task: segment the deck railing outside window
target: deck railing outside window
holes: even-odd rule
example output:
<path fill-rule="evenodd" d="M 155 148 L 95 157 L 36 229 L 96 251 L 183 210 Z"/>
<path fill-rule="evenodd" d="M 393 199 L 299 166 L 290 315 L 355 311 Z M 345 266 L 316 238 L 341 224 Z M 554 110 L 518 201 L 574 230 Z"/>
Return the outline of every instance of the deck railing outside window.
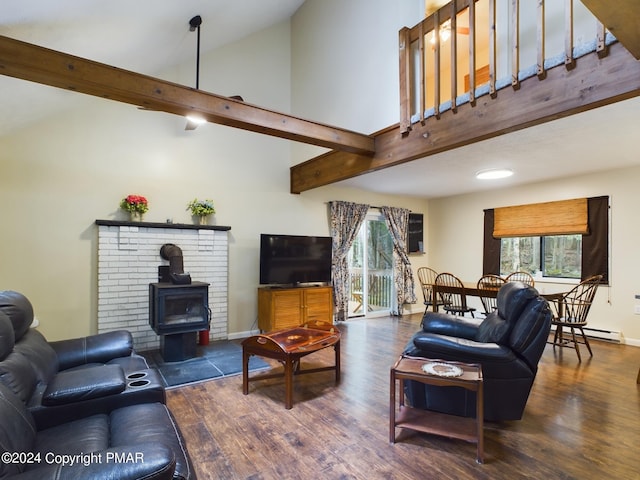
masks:
<path fill-rule="evenodd" d="M 369 312 L 374 311 L 390 309 L 393 296 L 393 274 L 392 270 L 374 270 L 370 269 L 367 278 L 368 292 L 366 304 Z M 365 314 L 364 307 L 365 303 L 363 297 L 364 293 L 363 282 L 364 278 L 361 270 L 352 268 L 350 275 L 350 292 L 353 309 L 350 313 L 359 314 Z"/>

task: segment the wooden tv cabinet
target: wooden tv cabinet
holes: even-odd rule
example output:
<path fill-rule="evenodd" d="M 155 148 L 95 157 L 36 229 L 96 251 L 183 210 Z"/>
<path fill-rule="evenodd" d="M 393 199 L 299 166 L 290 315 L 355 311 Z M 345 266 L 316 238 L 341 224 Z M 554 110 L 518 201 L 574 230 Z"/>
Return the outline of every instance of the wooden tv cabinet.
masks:
<path fill-rule="evenodd" d="M 258 288 L 258 326 L 261 332 L 267 332 L 296 327 L 308 323 L 320 322 L 329 324 L 333 323 L 333 302 L 331 286 L 315 286 L 311 287 L 293 287 L 289 288 L 273 287 L 264 287 Z"/>

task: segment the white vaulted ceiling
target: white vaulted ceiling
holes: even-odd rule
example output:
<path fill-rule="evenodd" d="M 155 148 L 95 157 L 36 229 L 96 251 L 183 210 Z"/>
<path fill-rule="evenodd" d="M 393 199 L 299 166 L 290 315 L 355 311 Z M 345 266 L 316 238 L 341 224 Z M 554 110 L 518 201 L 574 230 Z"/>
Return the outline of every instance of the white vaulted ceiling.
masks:
<path fill-rule="evenodd" d="M 292 16 L 305 0 L 115 0 L 2 0 L 0 11 L 0 35 L 5 36 L 150 76 L 159 76 L 162 71 L 196 58 L 196 36 L 189 31 L 189 19 L 198 14 L 203 20 L 201 31 L 201 54 L 242 38 Z M 63 90 L 31 84 L 21 80 L 0 76 L 0 135 L 63 108 L 67 108 L 77 95 Z"/>
<path fill-rule="evenodd" d="M 151 76 L 158 76 L 169 68 L 195 59 L 195 39 L 188 27 L 189 19 L 196 15 L 202 15 L 202 52 L 214 49 L 289 18 L 298 10 L 305 0 L 73 0 L 2 0 L 0 10 L 0 34 L 9 37 Z M 340 185 L 393 194 L 413 195 L 428 198 L 452 195 L 640 164 L 640 157 L 637 153 L 637 132 L 640 115 L 640 97 L 617 103 L 436 155 L 340 182 Z M 73 105 L 81 95 L 0 75 L 0 136 Z M 473 177 L 476 171 L 494 167 L 511 167 L 517 174 L 508 179 L 482 183 Z"/>

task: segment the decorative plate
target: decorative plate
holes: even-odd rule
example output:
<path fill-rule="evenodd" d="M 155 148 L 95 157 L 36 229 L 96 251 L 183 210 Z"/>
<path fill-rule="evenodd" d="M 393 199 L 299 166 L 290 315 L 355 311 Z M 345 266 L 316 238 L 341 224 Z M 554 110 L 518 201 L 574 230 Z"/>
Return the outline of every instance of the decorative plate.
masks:
<path fill-rule="evenodd" d="M 422 370 L 427 373 L 433 375 L 444 377 L 457 377 L 463 375 L 463 370 L 458 366 L 446 363 L 436 362 L 430 362 L 422 365 Z"/>

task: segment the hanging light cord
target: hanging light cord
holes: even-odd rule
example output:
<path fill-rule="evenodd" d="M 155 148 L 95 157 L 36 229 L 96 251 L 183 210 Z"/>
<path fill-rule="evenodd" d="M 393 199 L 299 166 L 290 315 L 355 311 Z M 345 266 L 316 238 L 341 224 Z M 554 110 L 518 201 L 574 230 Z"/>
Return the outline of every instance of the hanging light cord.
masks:
<path fill-rule="evenodd" d="M 200 27 L 198 24 L 197 31 L 197 45 L 196 66 L 196 89 L 199 89 L 199 81 L 200 59 Z"/>
<path fill-rule="evenodd" d="M 196 89 L 199 89 L 199 81 L 200 59 L 200 26 L 202 22 L 202 17 L 198 15 L 194 17 L 189 21 L 190 27 L 190 31 L 197 30 L 197 42 L 196 63 Z"/>

